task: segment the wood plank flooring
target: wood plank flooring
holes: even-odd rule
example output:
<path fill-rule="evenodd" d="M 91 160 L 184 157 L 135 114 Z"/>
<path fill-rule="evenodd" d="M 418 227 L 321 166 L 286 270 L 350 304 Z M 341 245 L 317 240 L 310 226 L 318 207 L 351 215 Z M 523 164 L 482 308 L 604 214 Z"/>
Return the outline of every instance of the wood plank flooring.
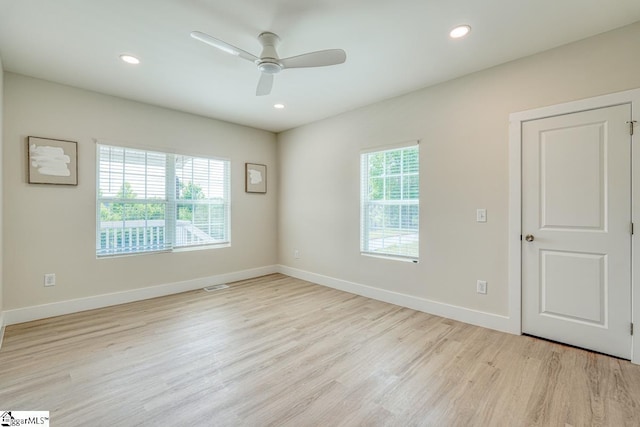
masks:
<path fill-rule="evenodd" d="M 196 291 L 7 327 L 0 355 L 0 410 L 50 410 L 52 426 L 459 426 L 640 426 L 640 367 L 618 359 L 528 337 L 505 334 L 361 297 L 277 274 L 232 284 L 229 288 L 211 293 Z"/>

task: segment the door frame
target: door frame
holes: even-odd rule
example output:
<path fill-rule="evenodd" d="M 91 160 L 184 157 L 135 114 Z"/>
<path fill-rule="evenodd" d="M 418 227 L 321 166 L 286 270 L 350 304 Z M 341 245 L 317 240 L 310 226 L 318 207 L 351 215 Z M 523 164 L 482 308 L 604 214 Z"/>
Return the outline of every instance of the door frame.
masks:
<path fill-rule="evenodd" d="M 631 104 L 632 119 L 637 121 L 632 139 L 631 179 L 632 193 L 631 208 L 632 212 L 631 221 L 637 225 L 636 230 L 640 230 L 640 147 L 633 149 L 634 145 L 640 143 L 640 88 L 539 108 L 509 114 L 509 214 L 508 237 L 508 289 L 509 331 L 515 334 L 522 334 L 522 248 L 521 244 L 522 220 L 522 122 L 565 114 L 625 104 Z M 633 364 L 640 364 L 640 338 L 635 339 L 640 335 L 640 274 L 636 274 L 640 269 L 640 232 L 636 231 L 631 240 L 631 321 L 637 326 L 632 339 L 630 358 Z"/>

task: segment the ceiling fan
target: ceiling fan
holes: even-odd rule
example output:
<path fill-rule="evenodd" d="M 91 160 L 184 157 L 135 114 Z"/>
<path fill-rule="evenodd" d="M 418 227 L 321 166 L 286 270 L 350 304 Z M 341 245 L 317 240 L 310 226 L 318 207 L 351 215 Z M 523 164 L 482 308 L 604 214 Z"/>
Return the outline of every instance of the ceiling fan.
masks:
<path fill-rule="evenodd" d="M 269 32 L 263 32 L 257 37 L 263 48 L 260 57 L 254 55 L 207 34 L 197 31 L 192 31 L 191 37 L 233 55 L 237 56 L 255 63 L 261 72 L 256 92 L 257 96 L 269 95 L 273 87 L 274 75 L 285 69 L 294 68 L 320 67 L 340 64 L 346 62 L 346 52 L 341 49 L 333 49 L 317 51 L 286 58 L 279 58 L 276 49 L 281 39 L 276 34 Z"/>

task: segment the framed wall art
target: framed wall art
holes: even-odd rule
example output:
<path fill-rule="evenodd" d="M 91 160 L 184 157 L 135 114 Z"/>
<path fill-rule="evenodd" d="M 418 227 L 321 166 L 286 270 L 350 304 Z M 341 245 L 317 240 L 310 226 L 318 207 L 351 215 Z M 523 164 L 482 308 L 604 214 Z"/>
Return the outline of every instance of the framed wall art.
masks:
<path fill-rule="evenodd" d="M 245 191 L 248 193 L 266 193 L 267 189 L 266 183 L 267 177 L 267 169 L 266 165 L 261 164 L 245 163 Z"/>
<path fill-rule="evenodd" d="M 28 173 L 28 183 L 35 184 L 78 185 L 77 142 L 29 136 L 27 143 Z"/>

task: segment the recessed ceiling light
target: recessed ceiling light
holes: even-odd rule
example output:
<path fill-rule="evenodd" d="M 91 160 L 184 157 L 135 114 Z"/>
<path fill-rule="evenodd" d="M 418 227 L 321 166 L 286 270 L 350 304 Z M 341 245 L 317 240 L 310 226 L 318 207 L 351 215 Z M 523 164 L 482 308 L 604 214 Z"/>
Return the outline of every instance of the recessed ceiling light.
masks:
<path fill-rule="evenodd" d="M 281 103 L 278 103 L 273 105 L 273 107 L 276 109 L 284 109 L 285 107 L 285 105 Z"/>
<path fill-rule="evenodd" d="M 461 25 L 452 29 L 449 34 L 451 38 L 458 39 L 456 38 L 461 38 L 465 36 L 470 32 L 471 28 L 469 25 Z"/>
<path fill-rule="evenodd" d="M 122 60 L 127 63 L 132 64 L 139 64 L 140 62 L 141 61 L 137 58 L 133 56 L 125 54 L 121 54 L 123 55 L 120 55 L 121 60 Z"/>

